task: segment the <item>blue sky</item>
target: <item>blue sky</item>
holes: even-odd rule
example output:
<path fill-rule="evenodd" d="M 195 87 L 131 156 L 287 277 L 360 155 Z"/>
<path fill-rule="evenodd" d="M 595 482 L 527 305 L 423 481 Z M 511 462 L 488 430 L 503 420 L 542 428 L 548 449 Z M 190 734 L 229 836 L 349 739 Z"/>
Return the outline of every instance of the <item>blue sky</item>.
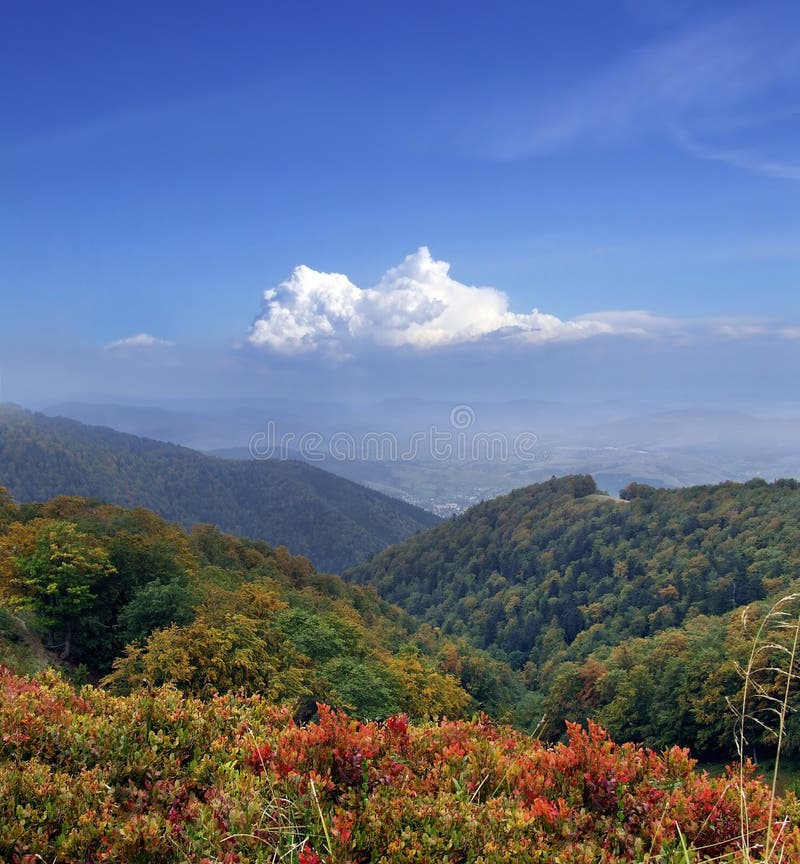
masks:
<path fill-rule="evenodd" d="M 350 394 L 531 395 L 524 385 L 491 383 L 528 369 L 556 395 L 641 390 L 655 381 L 676 399 L 753 393 L 796 399 L 790 375 L 800 356 L 800 12 L 793 2 L 718 3 L 621 0 L 607 3 L 7 3 L 0 35 L 0 331 L 3 396 L 24 402 L 104 393 L 140 399 L 180 395 Z M 631 378 L 631 362 L 650 371 Z"/>

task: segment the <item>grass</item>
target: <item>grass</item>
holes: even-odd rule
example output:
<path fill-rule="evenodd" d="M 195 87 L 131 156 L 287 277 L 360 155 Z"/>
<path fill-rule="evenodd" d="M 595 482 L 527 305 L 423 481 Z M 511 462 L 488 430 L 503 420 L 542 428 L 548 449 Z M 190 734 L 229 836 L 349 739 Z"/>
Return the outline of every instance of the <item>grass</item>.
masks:
<path fill-rule="evenodd" d="M 790 594 L 775 602 L 754 630 L 747 663 L 739 669 L 744 681 L 739 705 L 730 704 L 737 717 L 736 744 L 739 760 L 741 860 L 747 864 L 776 864 L 784 861 L 780 827 L 776 825 L 774 810 L 777 797 L 785 783 L 781 781 L 781 755 L 785 741 L 788 715 L 793 711 L 792 700 L 794 685 L 800 678 L 797 670 L 798 652 L 800 645 L 800 594 Z M 744 792 L 746 755 L 756 734 L 763 740 L 775 742 L 775 754 L 767 777 L 771 791 L 770 809 L 762 855 L 753 858 L 749 841 L 751 831 Z M 742 612 L 742 623 L 745 633 L 753 632 L 749 606 Z"/>

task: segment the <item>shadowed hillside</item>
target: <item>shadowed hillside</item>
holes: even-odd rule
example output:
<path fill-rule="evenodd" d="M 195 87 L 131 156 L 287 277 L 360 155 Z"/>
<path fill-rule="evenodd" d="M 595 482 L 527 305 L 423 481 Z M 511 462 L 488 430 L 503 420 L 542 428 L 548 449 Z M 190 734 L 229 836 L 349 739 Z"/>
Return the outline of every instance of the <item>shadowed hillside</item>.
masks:
<path fill-rule="evenodd" d="M 213 458 L 189 449 L 60 418 L 47 417 L 7 405 L 0 407 L 0 485 L 5 485 L 16 499 L 42 501 L 61 494 L 94 497 L 125 506 L 143 506 L 186 526 L 200 522 L 213 524 L 226 531 L 290 548 L 293 553 L 308 555 L 320 570 L 338 572 L 438 521 L 437 516 L 298 461 L 232 461 Z"/>

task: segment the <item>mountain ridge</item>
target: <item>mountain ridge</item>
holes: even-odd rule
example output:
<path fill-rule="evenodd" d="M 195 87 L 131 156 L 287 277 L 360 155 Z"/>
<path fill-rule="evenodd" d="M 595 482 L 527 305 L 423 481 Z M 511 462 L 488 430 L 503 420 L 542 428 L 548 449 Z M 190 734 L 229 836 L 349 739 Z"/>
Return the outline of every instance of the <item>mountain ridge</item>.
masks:
<path fill-rule="evenodd" d="M 597 641 L 599 632 L 614 639 L 644 636 L 701 614 L 720 614 L 784 588 L 800 569 L 800 554 L 793 544 L 800 539 L 800 484 L 793 480 L 735 482 L 668 490 L 632 483 L 623 493 L 626 503 L 599 493 L 592 476 L 574 475 L 533 484 L 476 505 L 455 518 L 392 547 L 344 574 L 349 581 L 372 585 L 385 598 L 444 631 L 470 636 L 475 644 L 510 658 L 517 667 L 538 657 L 546 629 L 555 623 L 567 645 Z"/>
<path fill-rule="evenodd" d="M 219 459 L 186 447 L 61 418 L 30 412 L 18 406 L 0 405 L 0 480 L 17 500 L 44 501 L 64 493 L 100 499 L 124 506 L 143 506 L 180 524 L 210 523 L 228 532 L 289 547 L 293 553 L 307 555 L 319 569 L 335 572 L 353 565 L 386 547 L 438 522 L 436 515 L 302 462 L 271 460 L 241 462 Z"/>

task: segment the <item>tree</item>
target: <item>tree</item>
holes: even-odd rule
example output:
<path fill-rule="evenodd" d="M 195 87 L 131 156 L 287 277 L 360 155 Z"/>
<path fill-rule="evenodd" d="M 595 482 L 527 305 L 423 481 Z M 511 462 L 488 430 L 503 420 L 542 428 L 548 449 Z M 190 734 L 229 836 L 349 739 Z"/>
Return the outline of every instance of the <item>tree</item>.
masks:
<path fill-rule="evenodd" d="M 191 623 L 194 617 L 192 592 L 186 587 L 185 580 L 176 579 L 164 584 L 158 581 L 149 582 L 136 592 L 133 598 L 120 612 L 118 623 L 122 640 L 128 642 L 144 639 L 152 632 L 174 623 L 182 625 Z"/>
<path fill-rule="evenodd" d="M 296 652 L 280 633 L 266 626 L 265 622 L 236 613 L 228 613 L 213 620 L 201 615 L 188 626 L 173 625 L 153 632 L 142 645 L 130 643 L 123 654 L 114 661 L 112 673 L 103 681 L 115 691 L 126 693 L 144 686 L 171 683 L 187 694 L 202 696 L 240 690 L 247 693 L 260 693 L 267 699 L 274 702 L 297 697 L 308 692 L 306 683 L 308 660 Z"/>
<path fill-rule="evenodd" d="M 0 542 L 4 548 L 6 562 L 12 561 L 5 589 L 13 601 L 33 609 L 42 624 L 50 633 L 51 644 L 62 646 L 61 659 L 69 658 L 74 637 L 91 626 L 92 613 L 97 597 L 92 588 L 115 572 L 104 549 L 97 545 L 94 539 L 80 532 L 74 524 L 48 519 L 41 519 L 27 525 L 15 524 Z"/>
<path fill-rule="evenodd" d="M 409 645 L 402 648 L 398 656 L 386 658 L 386 665 L 398 683 L 405 711 L 413 716 L 420 717 L 442 715 L 453 718 L 462 716 L 471 699 L 469 694 L 459 686 L 458 679 L 453 675 L 440 672 L 413 646 Z"/>
<path fill-rule="evenodd" d="M 399 683 L 389 669 L 374 657 L 335 657 L 321 668 L 321 675 L 330 686 L 327 696 L 338 708 L 344 708 L 358 716 L 370 719 L 382 719 L 400 711 L 403 706 Z"/>

